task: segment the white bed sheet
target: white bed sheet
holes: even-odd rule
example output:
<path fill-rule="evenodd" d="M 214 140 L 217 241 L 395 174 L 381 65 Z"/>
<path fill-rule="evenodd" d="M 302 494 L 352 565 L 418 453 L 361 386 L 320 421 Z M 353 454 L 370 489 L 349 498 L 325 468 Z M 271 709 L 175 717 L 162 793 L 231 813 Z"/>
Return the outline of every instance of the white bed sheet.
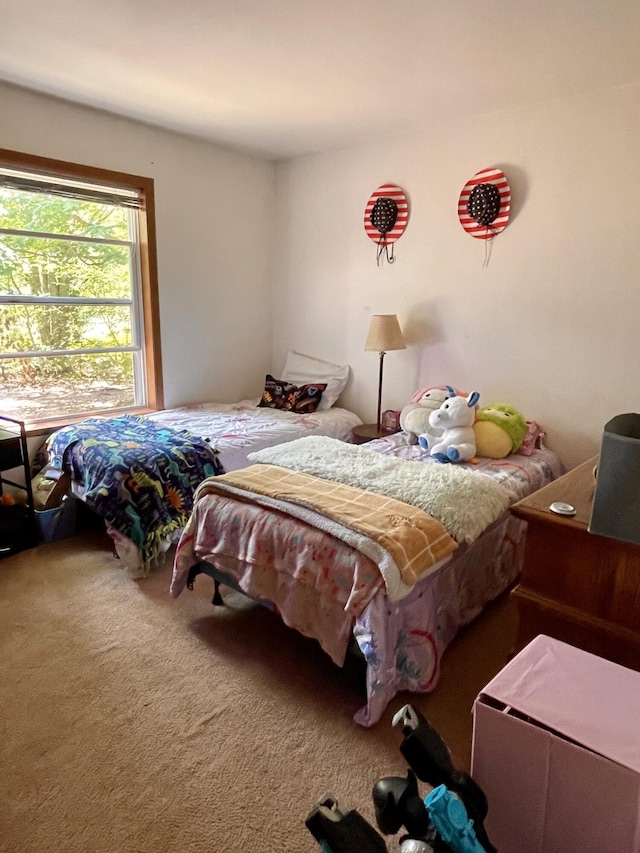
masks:
<path fill-rule="evenodd" d="M 217 450 L 225 472 L 245 467 L 249 464 L 247 457 L 249 453 L 274 445 L 310 435 L 322 435 L 346 441 L 351 439 L 351 430 L 363 421 L 355 414 L 341 407 L 334 407 L 311 414 L 300 414 L 258 406 L 259 398 L 243 400 L 235 403 L 205 403 L 165 410 L 151 414 L 149 418 L 165 426 L 180 430 L 186 429 L 209 442 Z"/>
<path fill-rule="evenodd" d="M 204 403 L 164 410 L 150 414 L 148 418 L 164 426 L 178 430 L 187 430 L 208 442 L 217 450 L 225 472 L 245 467 L 249 464 L 247 457 L 251 452 L 309 435 L 323 435 L 346 441 L 351 440 L 351 430 L 363 421 L 354 413 L 339 406 L 311 414 L 299 414 L 258 406 L 259 398 L 229 403 Z M 124 570 L 133 577 L 144 576 L 151 568 L 143 564 L 137 547 L 126 537 L 107 525 L 107 531 L 114 542 L 114 548 Z M 83 484 L 72 479 L 70 492 L 78 498 L 84 500 Z M 166 551 L 178 541 L 181 530 L 176 530 L 175 534 L 163 544 Z M 47 470 L 47 476 L 57 479 L 60 473 L 52 468 Z"/>

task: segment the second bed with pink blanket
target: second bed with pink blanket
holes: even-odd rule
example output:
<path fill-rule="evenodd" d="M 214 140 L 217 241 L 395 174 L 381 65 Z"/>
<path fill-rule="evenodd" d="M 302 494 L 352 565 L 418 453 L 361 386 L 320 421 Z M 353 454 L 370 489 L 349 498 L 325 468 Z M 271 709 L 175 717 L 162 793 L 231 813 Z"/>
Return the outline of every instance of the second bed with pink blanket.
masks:
<path fill-rule="evenodd" d="M 437 684 L 442 654 L 457 632 L 514 581 L 521 567 L 525 525 L 507 511 L 510 505 L 563 473 L 563 465 L 554 453 L 540 447 L 499 460 L 480 459 L 476 465 L 441 465 L 401 433 L 363 446 L 353 446 L 330 438 L 308 437 L 250 455 L 250 468 L 207 480 L 197 490 L 194 511 L 176 552 L 171 592 L 176 597 L 194 578 L 194 567 L 205 565 L 213 576 L 226 577 L 251 598 L 271 603 L 286 624 L 317 640 L 338 666 L 343 664 L 350 640 L 354 638 L 366 662 L 367 702 L 355 715 L 356 722 L 369 726 L 378 721 L 390 699 L 399 691 L 428 692 Z"/>

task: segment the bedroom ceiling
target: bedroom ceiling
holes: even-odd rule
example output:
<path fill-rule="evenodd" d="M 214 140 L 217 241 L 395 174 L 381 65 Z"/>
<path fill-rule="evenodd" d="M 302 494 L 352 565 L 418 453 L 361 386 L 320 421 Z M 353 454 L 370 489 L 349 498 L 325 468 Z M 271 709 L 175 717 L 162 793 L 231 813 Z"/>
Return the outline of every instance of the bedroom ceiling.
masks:
<path fill-rule="evenodd" d="M 0 34 L 0 80 L 276 159 L 355 144 L 376 136 L 442 123 L 459 114 L 483 114 L 640 81 L 640 4 L 635 0 L 489 0 L 208 0 L 3 0 Z"/>

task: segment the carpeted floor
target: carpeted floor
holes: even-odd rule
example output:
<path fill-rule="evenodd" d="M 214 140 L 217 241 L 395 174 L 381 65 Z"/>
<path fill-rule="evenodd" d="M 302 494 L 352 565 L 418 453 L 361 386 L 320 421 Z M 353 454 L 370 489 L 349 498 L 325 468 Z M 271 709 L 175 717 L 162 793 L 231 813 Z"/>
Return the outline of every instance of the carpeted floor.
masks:
<path fill-rule="evenodd" d="M 377 726 L 365 730 L 351 720 L 362 701 L 357 667 L 338 670 L 313 642 L 284 627 L 272 613 L 233 595 L 233 609 L 211 607 L 212 582 L 204 576 L 178 599 L 169 598 L 170 565 L 137 582 L 127 577 L 111 554 L 108 539 L 101 531 L 87 530 L 72 538 L 33 549 L 0 561 L 0 853 L 146 853 L 238 851 L 249 853 L 302 853 L 319 849 L 303 823 L 310 808 L 324 794 L 331 791 L 346 808 L 355 808 L 373 823 L 370 791 L 378 776 L 405 775 L 406 766 L 398 749 L 402 734 L 391 726 L 391 716 L 406 700 L 414 703 L 446 739 L 458 768 L 469 770 L 472 725 L 471 704 L 479 689 L 506 663 L 516 627 L 513 605 L 505 596 L 460 634 L 445 656 L 441 680 L 432 695 L 397 697 Z"/>

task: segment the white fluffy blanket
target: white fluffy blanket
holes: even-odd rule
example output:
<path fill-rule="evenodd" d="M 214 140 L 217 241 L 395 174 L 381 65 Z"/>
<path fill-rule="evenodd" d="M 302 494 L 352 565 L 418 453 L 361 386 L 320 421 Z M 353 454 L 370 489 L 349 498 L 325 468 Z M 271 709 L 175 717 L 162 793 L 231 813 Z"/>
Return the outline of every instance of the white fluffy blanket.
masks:
<path fill-rule="evenodd" d="M 320 436 L 310 436 L 248 454 L 249 462 L 270 464 L 309 474 L 394 498 L 422 509 L 443 524 L 453 539 L 459 543 L 471 543 L 506 510 L 510 503 L 508 495 L 499 484 L 480 474 L 452 464 L 426 463 L 384 456 L 363 446 L 353 445 L 331 438 Z"/>

